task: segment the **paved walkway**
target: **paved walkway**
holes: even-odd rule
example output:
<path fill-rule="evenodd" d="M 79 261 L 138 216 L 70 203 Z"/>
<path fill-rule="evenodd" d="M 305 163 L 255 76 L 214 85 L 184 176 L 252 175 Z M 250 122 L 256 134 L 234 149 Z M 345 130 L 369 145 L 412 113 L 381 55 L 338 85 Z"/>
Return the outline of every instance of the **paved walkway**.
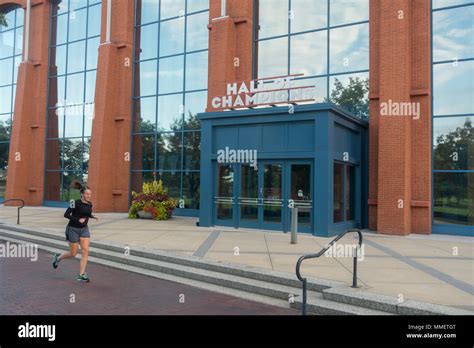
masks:
<path fill-rule="evenodd" d="M 80 283 L 75 280 L 79 266 L 79 259 L 62 261 L 56 270 L 51 267 L 51 254 L 39 250 L 37 262 L 32 262 L 28 259 L 6 259 L 0 262 L 0 271 L 2 278 L 0 285 L 0 315 L 64 315 L 68 314 L 83 315 L 276 315 L 298 315 L 299 311 L 267 305 L 193 287 L 92 263 L 87 266 L 91 279 L 91 283 Z"/>
<path fill-rule="evenodd" d="M 474 238 L 442 235 L 412 235 L 404 237 L 384 236 L 365 232 L 364 258 L 358 264 L 359 284 L 367 291 L 410 299 L 474 310 Z M 131 246 L 135 245 L 146 248 L 197 256 L 203 258 L 277 270 L 294 274 L 296 261 L 302 254 L 317 252 L 332 239 L 302 235 L 298 235 L 298 244 L 294 245 L 290 244 L 290 235 L 285 233 L 242 229 L 235 229 L 219 227 L 210 228 L 196 227 L 196 218 L 174 217 L 171 221 L 159 222 L 148 220 L 130 220 L 124 213 L 98 213 L 100 222 L 90 221 L 90 227 L 93 239 L 98 241 Z M 306 260 L 301 272 L 305 275 L 340 281 L 350 284 L 352 277 L 352 257 L 327 257 L 323 256 L 318 259 Z M 23 226 L 36 227 L 63 235 L 67 220 L 63 217 L 64 209 L 40 207 L 24 207 L 21 214 L 21 222 Z M 16 224 L 16 207 L 0 207 L 0 222 Z M 353 244 L 357 242 L 353 236 L 347 235 L 339 243 Z"/>

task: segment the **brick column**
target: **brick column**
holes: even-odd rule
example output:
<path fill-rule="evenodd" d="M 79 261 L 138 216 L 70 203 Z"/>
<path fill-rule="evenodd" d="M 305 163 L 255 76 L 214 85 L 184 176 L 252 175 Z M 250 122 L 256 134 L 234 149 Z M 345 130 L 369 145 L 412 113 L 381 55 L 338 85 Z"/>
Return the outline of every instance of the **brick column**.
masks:
<path fill-rule="evenodd" d="M 130 168 L 130 163 L 127 157 L 130 150 L 130 131 L 131 121 L 130 116 L 132 89 L 132 74 L 133 64 L 132 57 L 133 45 L 134 1 L 130 0 L 112 1 L 112 19 L 111 42 L 105 43 L 107 8 L 107 1 L 102 2 L 102 35 L 99 50 L 94 115 L 91 144 L 88 183 L 93 191 L 95 210 L 101 212 L 124 212 L 128 210 L 128 195 Z"/>
<path fill-rule="evenodd" d="M 208 110 L 210 110 L 210 104 L 212 97 L 227 95 L 226 84 L 231 82 L 240 81 L 249 81 L 252 77 L 252 56 L 253 6 L 253 1 L 249 0 L 227 0 L 226 17 L 220 17 L 221 13 L 221 0 L 210 0 L 210 23 L 208 27 L 210 31 L 209 36 L 209 57 L 208 80 Z"/>
<path fill-rule="evenodd" d="M 371 0 L 370 5 L 371 45 L 370 118 L 370 173 L 369 206 L 369 227 L 381 233 L 388 234 L 405 235 L 413 232 L 424 233 L 431 233 L 431 127 L 430 94 L 430 0 L 401 0 L 385 1 Z M 419 118 L 413 113 L 404 116 L 400 114 L 407 103 L 415 107 L 419 106 L 420 113 Z M 398 112 L 392 106 L 399 107 Z"/>
<path fill-rule="evenodd" d="M 24 200 L 27 205 L 41 205 L 43 200 L 44 178 L 44 155 L 46 120 L 45 114 L 47 105 L 48 50 L 49 42 L 50 2 L 43 0 L 32 0 L 30 28 L 29 61 L 22 62 L 18 68 L 17 89 L 16 88 L 14 119 L 12 126 L 8 164 L 7 183 L 5 199 L 20 198 Z M 15 4 L 19 5 L 26 9 L 26 0 L 0 0 L 0 9 Z"/>

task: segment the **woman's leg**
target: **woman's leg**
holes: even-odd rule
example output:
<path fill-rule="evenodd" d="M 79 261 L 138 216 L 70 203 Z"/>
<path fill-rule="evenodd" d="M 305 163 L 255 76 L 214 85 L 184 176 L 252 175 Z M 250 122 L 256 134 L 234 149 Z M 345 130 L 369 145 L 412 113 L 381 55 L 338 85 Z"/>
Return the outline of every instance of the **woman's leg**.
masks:
<path fill-rule="evenodd" d="M 77 255 L 78 247 L 78 243 L 75 243 L 69 242 L 70 250 L 69 252 L 66 252 L 62 254 L 58 257 L 58 261 L 60 261 L 64 259 L 73 258 Z"/>
<path fill-rule="evenodd" d="M 84 274 L 87 265 L 89 252 L 89 243 L 90 239 L 88 238 L 80 238 L 80 243 L 82 256 L 80 262 L 80 274 Z"/>

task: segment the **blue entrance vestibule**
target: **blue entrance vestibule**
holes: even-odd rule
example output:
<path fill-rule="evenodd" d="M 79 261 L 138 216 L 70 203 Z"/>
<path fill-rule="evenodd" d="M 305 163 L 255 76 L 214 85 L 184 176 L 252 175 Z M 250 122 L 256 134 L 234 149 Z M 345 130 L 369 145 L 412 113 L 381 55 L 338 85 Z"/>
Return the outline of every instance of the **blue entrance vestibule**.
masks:
<path fill-rule="evenodd" d="M 298 207 L 298 232 L 304 232 L 319 236 L 332 236 L 348 228 L 367 227 L 367 122 L 351 115 L 336 105 L 324 104 L 295 105 L 291 107 L 271 107 L 220 112 L 208 112 L 197 115 L 201 121 L 201 169 L 199 226 L 225 226 L 290 231 L 291 207 Z"/>

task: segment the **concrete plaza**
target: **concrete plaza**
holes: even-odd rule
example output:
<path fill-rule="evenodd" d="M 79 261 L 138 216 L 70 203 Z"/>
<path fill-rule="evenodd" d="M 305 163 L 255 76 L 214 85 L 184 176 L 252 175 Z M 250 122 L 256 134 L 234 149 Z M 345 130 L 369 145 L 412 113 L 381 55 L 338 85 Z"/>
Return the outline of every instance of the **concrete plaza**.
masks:
<path fill-rule="evenodd" d="M 364 254 L 358 265 L 358 276 L 360 288 L 370 292 L 426 302 L 474 310 L 474 238 L 470 237 L 439 235 L 413 235 L 402 237 L 379 235 L 367 231 L 364 235 Z M 195 218 L 175 217 L 168 221 L 161 222 L 141 219 L 131 220 L 123 213 L 98 213 L 100 222 L 90 221 L 89 225 L 93 240 L 123 246 L 136 246 L 152 250 L 161 250 L 180 254 L 191 255 L 207 259 L 269 269 L 294 274 L 296 261 L 302 254 L 315 253 L 322 249 L 333 238 L 323 238 L 300 234 L 297 244 L 290 244 L 290 235 L 278 232 L 220 227 L 207 228 L 197 227 Z M 340 281 L 350 285 L 352 278 L 352 258 L 348 257 L 323 257 L 305 261 L 302 270 L 302 275 Z M 67 221 L 63 216 L 65 209 L 42 207 L 26 207 L 21 210 L 21 226 L 32 227 L 63 236 Z M 0 223 L 16 224 L 16 207 L 0 207 Z M 356 244 L 355 235 L 346 235 L 338 244 Z"/>

